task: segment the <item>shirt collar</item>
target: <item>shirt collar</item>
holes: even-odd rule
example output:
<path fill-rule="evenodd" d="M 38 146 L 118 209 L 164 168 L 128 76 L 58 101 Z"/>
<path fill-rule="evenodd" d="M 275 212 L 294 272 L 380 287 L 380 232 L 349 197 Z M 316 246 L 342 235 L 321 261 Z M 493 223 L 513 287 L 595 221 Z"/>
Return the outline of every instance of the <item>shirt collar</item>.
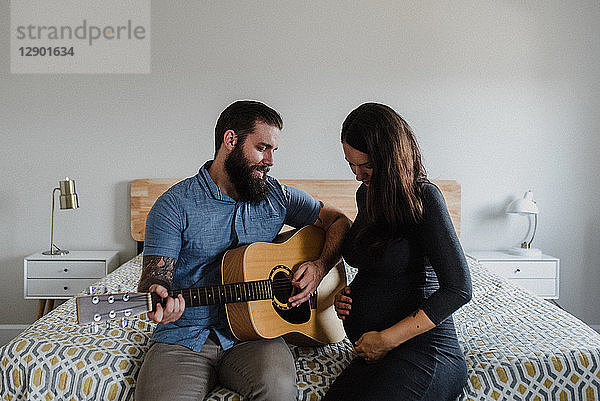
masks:
<path fill-rule="evenodd" d="M 201 187 L 205 187 L 208 191 L 210 195 L 213 199 L 222 201 L 231 202 L 236 202 L 222 191 L 213 180 L 208 171 L 214 160 L 209 160 L 200 168 L 197 175 L 197 179 Z"/>

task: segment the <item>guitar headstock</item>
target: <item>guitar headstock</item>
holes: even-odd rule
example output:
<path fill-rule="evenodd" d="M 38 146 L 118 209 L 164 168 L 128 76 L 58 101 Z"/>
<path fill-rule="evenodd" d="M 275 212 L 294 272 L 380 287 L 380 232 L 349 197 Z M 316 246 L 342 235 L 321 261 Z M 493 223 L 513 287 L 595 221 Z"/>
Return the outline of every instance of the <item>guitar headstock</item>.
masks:
<path fill-rule="evenodd" d="M 78 324 L 97 323 L 105 321 L 131 317 L 152 310 L 148 300 L 148 293 L 113 293 L 111 294 L 102 294 L 78 296 L 76 300 L 77 316 Z"/>

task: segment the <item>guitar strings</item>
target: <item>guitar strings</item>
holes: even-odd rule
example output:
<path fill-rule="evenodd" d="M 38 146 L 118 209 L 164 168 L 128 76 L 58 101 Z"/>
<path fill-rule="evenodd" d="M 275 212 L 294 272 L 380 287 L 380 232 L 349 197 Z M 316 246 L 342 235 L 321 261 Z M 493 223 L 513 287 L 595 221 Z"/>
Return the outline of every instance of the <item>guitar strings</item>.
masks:
<path fill-rule="evenodd" d="M 181 294 L 190 305 L 194 305 L 195 301 L 201 304 L 198 306 L 219 304 L 225 299 L 237 298 L 236 300 L 242 301 L 240 298 L 244 298 L 244 301 L 263 300 L 272 299 L 276 297 L 275 292 L 286 292 L 291 293 L 294 287 L 289 278 L 279 278 L 272 280 L 267 280 L 255 281 L 244 283 L 235 283 L 222 285 L 216 288 L 192 288 L 173 291 L 169 291 L 169 296 L 174 296 Z"/>
<path fill-rule="evenodd" d="M 230 291 L 228 292 L 239 290 L 244 291 L 264 291 L 265 288 L 248 288 L 245 286 L 247 288 L 232 288 L 232 286 L 236 286 L 239 284 L 229 284 L 224 286 L 218 287 L 215 291 L 214 289 L 200 288 L 195 288 L 169 291 L 170 296 L 174 295 L 183 294 L 184 291 L 195 291 L 199 292 L 201 291 L 205 293 L 212 292 L 218 293 L 221 291 Z M 292 283 L 284 280 L 280 280 L 270 283 L 272 284 L 266 288 L 269 288 L 277 289 L 294 287 Z"/>

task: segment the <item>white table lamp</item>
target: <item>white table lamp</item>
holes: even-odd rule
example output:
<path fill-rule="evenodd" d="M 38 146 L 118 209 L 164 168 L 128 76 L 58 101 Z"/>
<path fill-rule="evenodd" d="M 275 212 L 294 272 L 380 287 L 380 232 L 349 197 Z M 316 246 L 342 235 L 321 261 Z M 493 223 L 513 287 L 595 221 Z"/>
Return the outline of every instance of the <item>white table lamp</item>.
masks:
<path fill-rule="evenodd" d="M 531 245 L 535 235 L 537 227 L 537 221 L 539 210 L 537 205 L 533 198 L 533 194 L 531 190 L 529 190 L 524 195 L 522 199 L 518 199 L 511 202 L 506 209 L 506 213 L 511 214 L 515 214 L 527 216 L 534 215 L 534 228 L 531 240 L 522 242 L 520 247 L 516 247 L 509 249 L 509 252 L 514 254 L 531 257 L 540 257 L 542 253 L 540 249 L 531 247 Z"/>

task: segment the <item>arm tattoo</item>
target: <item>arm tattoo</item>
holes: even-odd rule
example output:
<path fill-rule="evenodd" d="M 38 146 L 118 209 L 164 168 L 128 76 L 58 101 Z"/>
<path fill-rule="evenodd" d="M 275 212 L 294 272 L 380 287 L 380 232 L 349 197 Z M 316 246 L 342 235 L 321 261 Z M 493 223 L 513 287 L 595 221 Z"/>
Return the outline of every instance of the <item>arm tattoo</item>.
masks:
<path fill-rule="evenodd" d="M 143 265 L 141 277 L 138 287 L 138 291 L 146 292 L 152 284 L 158 284 L 168 289 L 170 289 L 173 279 L 174 268 L 177 259 L 155 255 L 143 256 Z"/>

